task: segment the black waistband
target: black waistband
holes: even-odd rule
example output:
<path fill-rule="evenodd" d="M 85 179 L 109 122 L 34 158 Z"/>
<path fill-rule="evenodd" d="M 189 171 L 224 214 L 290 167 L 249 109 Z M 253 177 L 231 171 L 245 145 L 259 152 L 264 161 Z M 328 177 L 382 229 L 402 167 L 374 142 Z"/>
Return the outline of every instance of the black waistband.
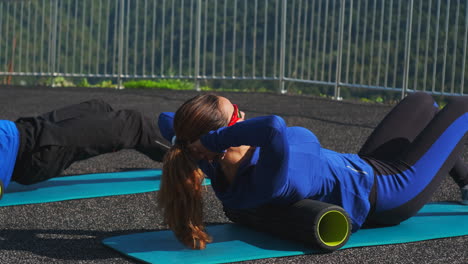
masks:
<path fill-rule="evenodd" d="M 374 182 L 369 195 L 369 200 L 371 208 L 370 207 L 369 215 L 371 215 L 375 212 L 377 196 L 377 178 L 374 173 Z"/>

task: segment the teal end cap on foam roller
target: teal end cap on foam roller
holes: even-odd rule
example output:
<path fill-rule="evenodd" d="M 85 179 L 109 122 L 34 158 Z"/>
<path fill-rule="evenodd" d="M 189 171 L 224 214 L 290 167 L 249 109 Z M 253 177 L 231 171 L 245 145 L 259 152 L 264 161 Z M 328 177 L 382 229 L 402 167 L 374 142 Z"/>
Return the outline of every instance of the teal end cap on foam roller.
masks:
<path fill-rule="evenodd" d="M 322 251 L 328 252 L 336 250 L 342 247 L 348 241 L 351 234 L 351 221 L 348 215 L 344 209 L 335 205 L 309 199 L 305 199 L 290 205 L 268 205 L 253 209 L 234 209 L 224 208 L 225 213 L 228 218 L 235 223 L 245 225 L 256 230 L 266 232 L 282 238 L 304 243 L 313 248 Z"/>

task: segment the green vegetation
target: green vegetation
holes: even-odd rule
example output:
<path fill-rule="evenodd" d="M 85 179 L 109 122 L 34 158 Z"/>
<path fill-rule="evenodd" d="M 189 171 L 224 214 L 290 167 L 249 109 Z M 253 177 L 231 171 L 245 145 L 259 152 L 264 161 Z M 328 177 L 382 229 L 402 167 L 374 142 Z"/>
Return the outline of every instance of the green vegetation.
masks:
<path fill-rule="evenodd" d="M 117 88 L 117 84 L 113 84 L 111 80 L 104 80 L 94 83 L 89 83 L 88 79 L 84 78 L 83 78 L 76 83 L 74 82 L 70 79 L 60 76 L 56 77 L 44 78 L 37 80 L 36 84 L 40 86 L 61 87 L 89 87 L 112 88 Z"/>
<path fill-rule="evenodd" d="M 341 95 L 349 100 L 367 103 L 388 104 L 395 104 L 400 100 L 401 94 L 397 92 L 376 91 L 372 90 L 341 88 Z M 193 80 L 177 79 L 163 79 L 151 80 L 140 79 L 136 80 L 130 80 L 122 83 L 124 89 L 157 89 L 180 90 L 195 90 L 195 84 Z M 100 80 L 95 82 L 91 82 L 86 78 L 79 79 L 75 84 L 71 79 L 59 76 L 60 77 L 42 78 L 37 81 L 37 85 L 55 87 L 72 87 L 105 88 L 118 88 L 118 85 L 109 80 Z M 264 86 L 257 87 L 249 85 L 252 81 L 234 81 L 227 87 L 214 88 L 206 85 L 206 81 L 202 81 L 199 90 L 203 91 L 226 92 L 273 92 Z M 314 96 L 331 99 L 333 98 L 332 93 L 333 88 L 326 86 L 315 86 L 293 83 L 288 83 L 288 93 L 310 96 Z M 443 96 L 435 96 L 439 108 L 443 108 L 447 103 L 447 99 Z"/>
<path fill-rule="evenodd" d="M 73 82 L 69 80 L 64 77 L 58 76 L 60 77 L 48 78 L 43 78 L 38 80 L 37 84 L 41 86 L 61 87 L 69 87 L 76 86 Z"/>
<path fill-rule="evenodd" d="M 182 90 L 194 90 L 195 88 L 195 84 L 186 80 L 170 79 L 162 79 L 160 80 L 155 80 L 157 81 L 149 80 L 133 80 L 122 83 L 125 88 L 157 88 L 161 89 Z M 205 87 L 200 89 L 204 90 L 202 89 L 208 89 L 208 87 Z"/>

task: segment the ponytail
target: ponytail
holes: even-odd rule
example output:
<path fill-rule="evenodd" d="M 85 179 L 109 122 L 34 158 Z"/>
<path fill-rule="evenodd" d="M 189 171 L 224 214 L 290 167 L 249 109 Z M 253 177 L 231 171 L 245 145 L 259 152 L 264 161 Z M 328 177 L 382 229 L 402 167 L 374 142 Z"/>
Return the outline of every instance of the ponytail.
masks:
<path fill-rule="evenodd" d="M 206 243 L 210 243 L 211 239 L 205 231 L 203 222 L 202 191 L 202 183 L 204 178 L 204 174 L 181 144 L 176 144 L 166 153 L 163 163 L 163 171 L 160 189 L 157 197 L 159 206 L 164 210 L 164 220 L 180 242 L 193 249 L 205 249 Z"/>
<path fill-rule="evenodd" d="M 206 232 L 203 224 L 202 191 L 202 183 L 204 178 L 204 174 L 190 154 L 187 148 L 188 144 L 198 139 L 203 135 L 210 131 L 228 125 L 227 115 L 219 109 L 219 97 L 213 94 L 197 95 L 185 102 L 176 112 L 173 125 L 175 134 L 177 137 L 175 144 L 166 154 L 163 161 L 163 170 L 160 190 L 158 193 L 158 204 L 163 209 L 164 219 L 177 238 L 185 245 L 193 249 L 204 249 L 211 239 Z"/>

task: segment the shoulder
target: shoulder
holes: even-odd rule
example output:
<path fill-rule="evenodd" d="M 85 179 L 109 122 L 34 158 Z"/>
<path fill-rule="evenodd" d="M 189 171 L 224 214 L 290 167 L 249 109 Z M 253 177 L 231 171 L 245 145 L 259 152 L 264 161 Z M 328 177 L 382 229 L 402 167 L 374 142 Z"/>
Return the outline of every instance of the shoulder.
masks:
<path fill-rule="evenodd" d="M 276 115 L 270 115 L 266 116 L 262 116 L 249 119 L 249 122 L 258 123 L 260 123 L 266 126 L 274 128 L 283 128 L 283 129 L 287 127 L 285 120 L 281 117 Z"/>

